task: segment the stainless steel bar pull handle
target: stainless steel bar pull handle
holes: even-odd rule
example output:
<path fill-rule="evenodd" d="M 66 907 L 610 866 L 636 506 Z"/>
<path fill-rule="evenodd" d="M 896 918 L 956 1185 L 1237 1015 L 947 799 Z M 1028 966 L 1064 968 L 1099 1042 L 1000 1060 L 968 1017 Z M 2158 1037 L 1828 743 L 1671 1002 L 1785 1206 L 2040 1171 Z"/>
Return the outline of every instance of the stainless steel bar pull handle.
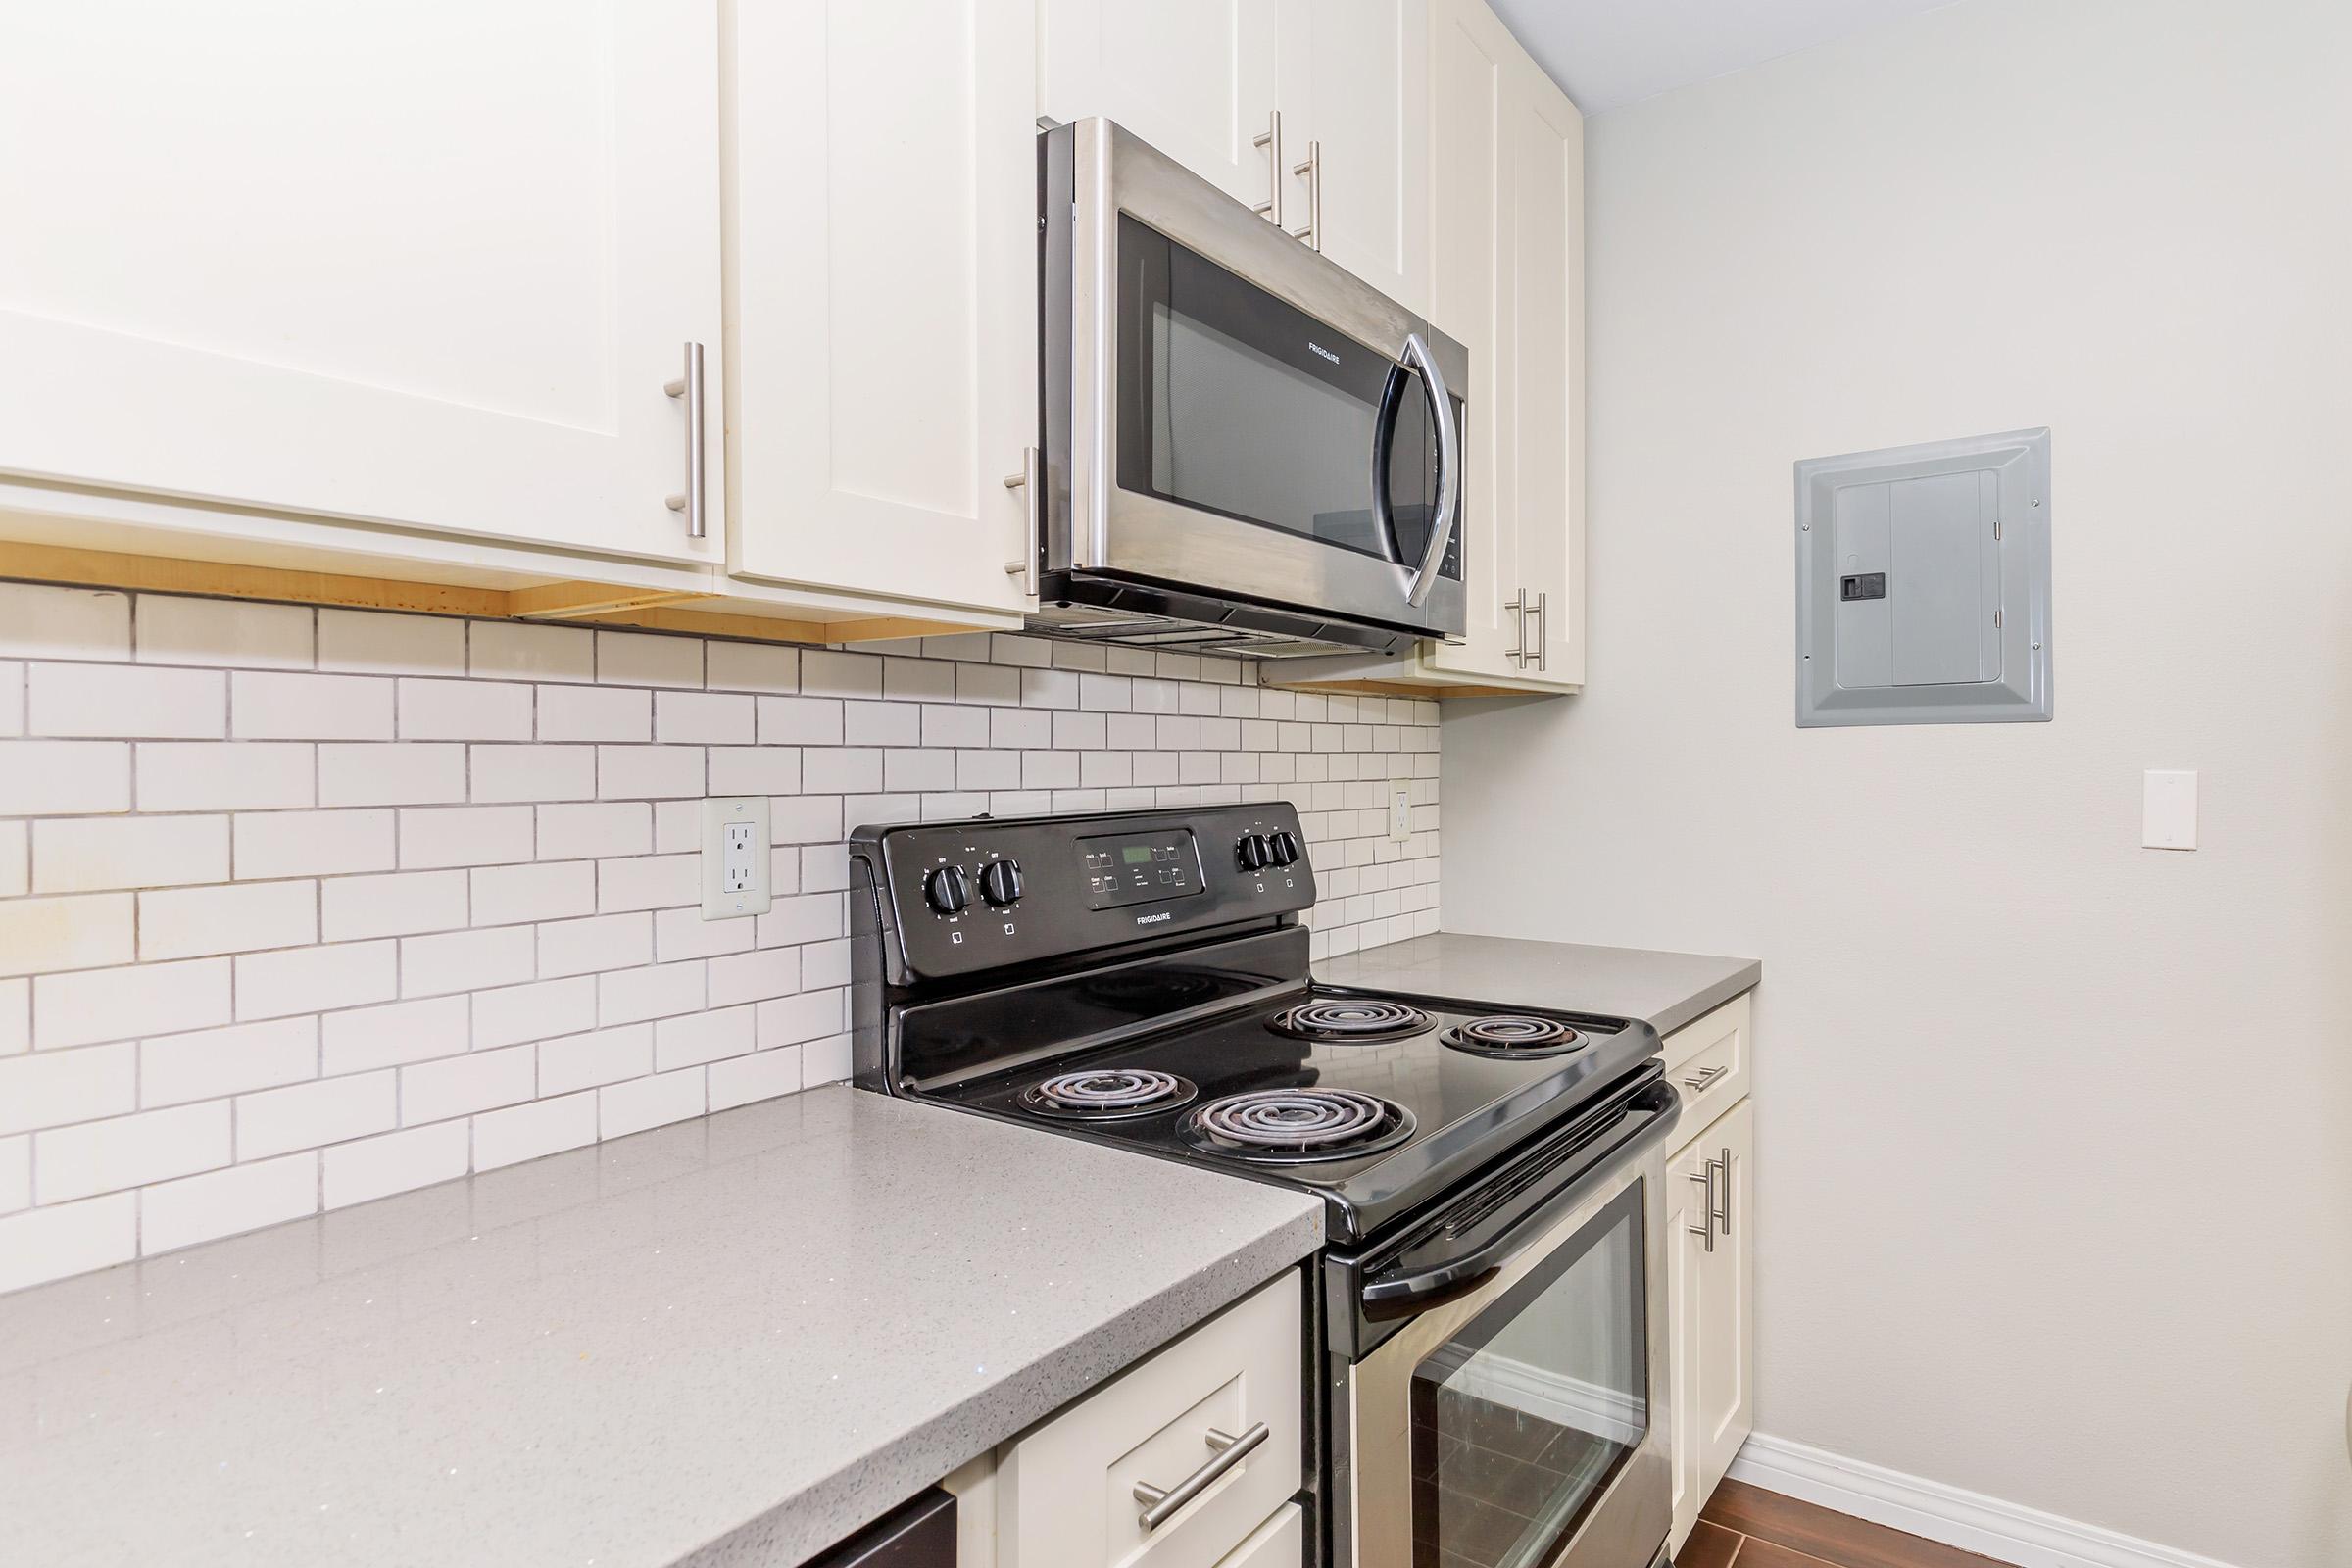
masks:
<path fill-rule="evenodd" d="M 1436 585 L 1440 569 L 1456 526 L 1462 484 L 1461 458 L 1458 433 L 1453 421 L 1450 395 L 1442 373 L 1420 333 L 1409 333 L 1404 344 L 1404 361 L 1420 373 L 1438 436 L 1440 494 L 1423 558 L 1408 586 L 1406 600 L 1412 608 L 1422 607 Z"/>
<path fill-rule="evenodd" d="M 686 405 L 686 492 L 665 498 L 668 509 L 685 513 L 689 537 L 700 539 L 707 536 L 707 515 L 705 470 L 705 434 L 704 345 L 689 340 L 684 346 L 685 375 L 665 384 L 664 391 L 670 398 L 683 398 Z"/>
<path fill-rule="evenodd" d="M 1514 631 L 1514 643 L 1503 654 L 1517 666 L 1523 666 L 1525 658 L 1526 635 L 1524 591 L 1502 603 L 1502 610 L 1510 616 Z"/>
<path fill-rule="evenodd" d="M 1032 446 L 1024 449 L 1022 472 L 1005 476 L 1003 482 L 1006 488 L 1023 490 L 1024 504 L 1022 557 L 1005 562 L 1006 574 L 1022 574 L 1025 594 L 1034 597 L 1039 592 L 1038 560 L 1042 537 L 1042 454 L 1039 448 Z"/>
<path fill-rule="evenodd" d="M 1206 1442 L 1215 1452 L 1205 1463 L 1174 1487 L 1164 1490 L 1147 1483 L 1138 1482 L 1133 1489 L 1134 1499 L 1146 1505 L 1138 1517 L 1142 1528 L 1148 1532 L 1156 1528 L 1240 1463 L 1247 1455 L 1266 1441 L 1270 1430 L 1263 1420 L 1251 1424 L 1238 1438 L 1213 1428 L 1206 1433 Z"/>
<path fill-rule="evenodd" d="M 1720 1204 L 1718 1209 L 1711 1201 L 1711 1216 L 1720 1226 L 1722 1235 L 1728 1239 L 1733 1235 L 1732 1200 L 1732 1149 L 1725 1147 L 1718 1161 L 1709 1161 L 1719 1169 L 1721 1180 Z"/>
<path fill-rule="evenodd" d="M 1320 202 L 1321 198 L 1320 140 L 1310 140 L 1307 159 L 1292 167 L 1292 174 L 1306 177 L 1308 184 L 1308 220 L 1302 227 L 1287 230 L 1296 238 L 1301 239 L 1313 251 L 1320 252 L 1322 232 Z"/>
<path fill-rule="evenodd" d="M 1683 1086 L 1694 1092 L 1703 1091 L 1732 1070 L 1728 1065 L 1718 1064 L 1707 1068 L 1697 1074 L 1682 1079 Z"/>
<path fill-rule="evenodd" d="M 1532 650 L 1540 671 L 1547 670 L 1547 592 L 1540 591 L 1536 597 L 1533 608 L 1535 622 L 1535 633 Z"/>
<path fill-rule="evenodd" d="M 1705 1216 L 1699 1225 L 1686 1225 L 1686 1233 L 1701 1238 L 1704 1250 L 1711 1253 L 1715 1249 L 1714 1206 L 1714 1163 L 1710 1160 L 1704 1166 L 1702 1172 L 1688 1173 L 1688 1179 L 1702 1186 Z"/>
<path fill-rule="evenodd" d="M 1283 225 L 1282 198 L 1284 181 L 1281 147 L 1281 114 L 1278 108 L 1269 111 L 1267 130 L 1252 138 L 1252 146 L 1267 150 L 1269 195 L 1266 201 L 1252 204 L 1252 210 L 1264 216 L 1277 226 Z"/>

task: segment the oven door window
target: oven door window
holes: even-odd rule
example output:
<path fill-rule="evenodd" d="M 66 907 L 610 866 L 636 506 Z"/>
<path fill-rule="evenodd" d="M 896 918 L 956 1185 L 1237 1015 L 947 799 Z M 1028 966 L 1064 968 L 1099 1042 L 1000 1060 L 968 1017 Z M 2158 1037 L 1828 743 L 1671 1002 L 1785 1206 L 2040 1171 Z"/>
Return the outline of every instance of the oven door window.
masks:
<path fill-rule="evenodd" d="M 1315 318 L 1122 213 L 1118 228 L 1119 317 L 1117 476 L 1121 488 L 1383 560 L 1418 564 L 1438 497 L 1438 455 L 1422 379 L 1396 361 L 1321 324 Z M 1441 574 L 1460 577 L 1458 529 Z"/>
<path fill-rule="evenodd" d="M 1581 1232 L 1429 1355 L 1414 1369 L 1410 1398 L 1415 1568 L 1535 1568 L 1548 1561 L 1595 1503 L 1648 1430 L 1649 1416 L 1642 1185 L 1638 1182 Z"/>

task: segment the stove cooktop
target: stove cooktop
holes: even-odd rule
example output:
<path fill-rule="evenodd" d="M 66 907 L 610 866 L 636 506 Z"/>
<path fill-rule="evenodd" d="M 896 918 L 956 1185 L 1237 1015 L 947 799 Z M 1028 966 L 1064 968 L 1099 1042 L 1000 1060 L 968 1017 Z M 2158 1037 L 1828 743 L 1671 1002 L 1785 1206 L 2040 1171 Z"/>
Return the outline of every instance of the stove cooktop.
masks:
<path fill-rule="evenodd" d="M 1358 1240 L 1494 1157 L 1572 1114 L 1606 1089 L 1641 1073 L 1659 1047 L 1654 1031 L 1627 1020 L 1306 986 L 1255 1005 L 1140 1039 L 919 1092 L 920 1098 L 1313 1190 L 1326 1197 L 1334 1240 Z M 1339 1038 L 1301 1038 L 1300 1025 L 1322 1008 L 1352 1019 Z"/>

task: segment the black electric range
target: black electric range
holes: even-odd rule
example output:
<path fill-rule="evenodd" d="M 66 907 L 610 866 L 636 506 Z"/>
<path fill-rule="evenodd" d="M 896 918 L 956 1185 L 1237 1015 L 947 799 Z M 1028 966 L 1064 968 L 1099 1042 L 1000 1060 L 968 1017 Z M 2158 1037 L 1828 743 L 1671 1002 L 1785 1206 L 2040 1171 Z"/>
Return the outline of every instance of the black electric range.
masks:
<path fill-rule="evenodd" d="M 1652 1028 L 1640 1020 L 1319 986 L 1311 980 L 1305 912 L 1317 896 L 1311 858 L 1294 807 L 1279 803 L 861 828 L 851 840 L 855 1079 L 861 1087 L 1313 1192 L 1326 1205 L 1326 1247 L 1313 1265 L 1303 1374 L 1314 1396 L 1307 1464 L 1314 1561 L 1335 1568 L 1380 1568 L 1398 1541 L 1454 1542 L 1459 1526 L 1443 1490 L 1425 1498 L 1421 1449 L 1407 1462 L 1393 1438 L 1408 1426 L 1442 1448 L 1446 1422 L 1504 1422 L 1573 1446 L 1580 1455 L 1514 1552 L 1573 1568 L 1643 1568 L 1662 1556 L 1670 1502 L 1662 1429 L 1647 1421 L 1649 1391 L 1664 1385 L 1662 1145 L 1680 1110 Z M 1621 1365 L 1553 1368 L 1574 1397 L 1519 1410 L 1511 1382 L 1485 1375 L 1480 1346 L 1509 1334 L 1504 1321 L 1567 1314 L 1593 1325 L 1592 1347 L 1618 1347 Z"/>
<path fill-rule="evenodd" d="M 1658 1036 L 1638 1020 L 1332 988 L 1310 982 L 1307 930 L 1298 921 L 1316 894 L 1295 808 L 1283 804 L 864 828 L 853 839 L 857 941 L 853 1009 L 858 1084 L 1320 1193 L 1335 1245 L 1367 1241 L 1602 1097 L 1619 1098 L 1657 1073 Z"/>

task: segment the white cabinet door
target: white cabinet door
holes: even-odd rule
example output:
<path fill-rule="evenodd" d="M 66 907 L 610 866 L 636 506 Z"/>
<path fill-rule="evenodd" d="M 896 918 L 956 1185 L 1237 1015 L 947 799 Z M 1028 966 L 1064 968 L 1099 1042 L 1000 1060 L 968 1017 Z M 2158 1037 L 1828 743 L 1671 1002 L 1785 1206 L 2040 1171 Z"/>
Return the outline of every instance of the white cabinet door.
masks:
<path fill-rule="evenodd" d="M 1281 51 L 1286 226 L 1369 285 L 1416 312 L 1427 313 L 1430 231 L 1429 0 L 1284 0 Z"/>
<path fill-rule="evenodd" d="M 1715 1251 L 1707 1257 L 1698 1312 L 1697 1440 L 1701 1497 L 1711 1494 L 1753 1427 L 1752 1208 L 1753 1102 L 1744 1101 L 1708 1129 L 1697 1142 L 1700 1155 L 1718 1160 L 1718 1237 Z"/>
<path fill-rule="evenodd" d="M 1530 63 L 1523 62 L 1505 101 L 1510 222 L 1510 388 L 1505 398 L 1509 424 L 1503 435 L 1517 541 L 1517 587 L 1522 595 L 1526 656 L 1516 662 L 1515 674 L 1574 686 L 1584 681 L 1584 503 L 1582 121 L 1572 103 Z"/>
<path fill-rule="evenodd" d="M 1436 326 L 1465 344 L 1470 358 L 1463 523 L 1467 609 L 1465 641 L 1460 645 L 1429 644 L 1428 664 L 1437 670 L 1469 675 L 1513 675 L 1522 627 L 1518 613 L 1504 605 L 1516 597 L 1520 576 L 1506 443 L 1513 425 L 1509 401 L 1515 350 L 1508 324 L 1510 184 L 1505 87 L 1520 59 L 1517 46 L 1481 0 L 1434 0 L 1430 49 L 1432 240 L 1430 318 Z"/>
<path fill-rule="evenodd" d="M 1036 113 L 1061 122 L 1092 116 L 1106 117 L 1247 204 L 1270 202 L 1278 173 L 1288 182 L 1280 148 L 1264 143 L 1277 98 L 1278 10 L 1272 0 L 1039 0 L 1041 80 Z"/>
<path fill-rule="evenodd" d="M 1005 570 L 1027 551 L 1026 492 L 1004 486 L 1038 439 L 1033 14 L 1027 0 L 913 0 L 893 4 L 810 3 L 730 5 L 733 129 L 729 509 L 734 571 L 770 581 L 1010 612 L 1027 605 L 1022 575 Z"/>
<path fill-rule="evenodd" d="M 686 409 L 664 393 L 691 340 L 706 343 L 709 403 L 716 408 L 720 318 L 716 13 L 690 0 L 389 0 L 307 5 L 281 0 L 77 0 L 72 5 L 11 5 L 0 22 L 0 470 L 95 486 L 657 558 L 715 557 L 718 531 L 697 546 L 664 497 L 686 489 Z M 718 419 L 710 418 L 707 462 L 717 474 Z"/>

